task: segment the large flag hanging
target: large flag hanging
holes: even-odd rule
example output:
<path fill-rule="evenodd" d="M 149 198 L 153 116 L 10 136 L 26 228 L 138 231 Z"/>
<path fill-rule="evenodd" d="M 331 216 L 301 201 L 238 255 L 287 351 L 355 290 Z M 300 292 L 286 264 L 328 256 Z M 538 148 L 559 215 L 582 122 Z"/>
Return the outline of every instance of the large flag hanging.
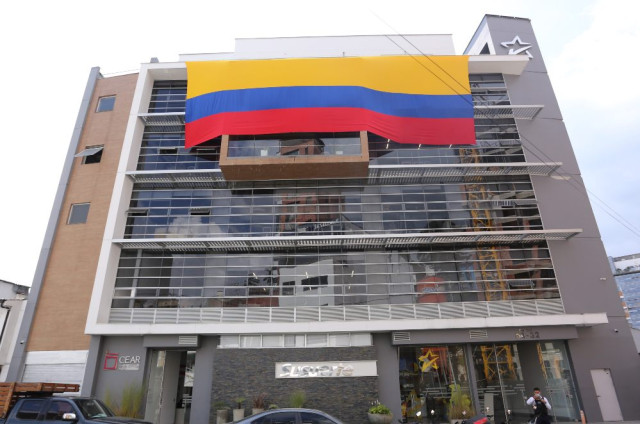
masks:
<path fill-rule="evenodd" d="M 365 130 L 401 143 L 428 144 L 475 144 L 472 101 L 469 84 L 467 56 L 388 56 L 384 57 L 357 57 L 187 62 L 188 80 L 186 110 L 186 147 L 190 147 L 223 134 L 236 135 L 251 135 L 302 132 L 348 132 Z"/>

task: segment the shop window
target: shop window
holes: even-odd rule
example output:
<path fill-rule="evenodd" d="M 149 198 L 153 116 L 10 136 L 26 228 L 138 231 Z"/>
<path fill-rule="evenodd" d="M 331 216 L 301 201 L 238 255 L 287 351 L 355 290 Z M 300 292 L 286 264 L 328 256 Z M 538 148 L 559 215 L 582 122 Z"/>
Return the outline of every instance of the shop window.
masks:
<path fill-rule="evenodd" d="M 99 98 L 97 107 L 96 112 L 103 112 L 112 111 L 114 108 L 116 96 L 107 96 Z"/>
<path fill-rule="evenodd" d="M 81 203 L 77 204 L 72 204 L 67 224 L 79 224 L 86 223 L 87 221 L 90 203 Z"/>
<path fill-rule="evenodd" d="M 465 350 L 463 346 L 436 346 L 432 345 L 419 347 L 401 347 L 399 353 L 399 360 L 400 382 L 403 419 L 407 422 L 415 422 L 427 410 L 431 422 L 450 422 L 461 421 L 466 417 L 472 417 L 476 414 L 470 389 Z"/>

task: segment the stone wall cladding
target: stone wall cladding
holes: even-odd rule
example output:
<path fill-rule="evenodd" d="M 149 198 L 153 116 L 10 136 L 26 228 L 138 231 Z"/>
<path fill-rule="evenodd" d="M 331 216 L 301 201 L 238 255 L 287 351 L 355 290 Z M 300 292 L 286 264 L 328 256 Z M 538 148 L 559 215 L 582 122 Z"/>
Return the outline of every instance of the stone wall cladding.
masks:
<path fill-rule="evenodd" d="M 212 421 L 216 418 L 215 402 L 223 402 L 233 407 L 234 398 L 245 397 L 245 413 L 250 414 L 253 397 L 261 393 L 267 393 L 267 405 L 275 404 L 281 407 L 289 407 L 289 395 L 296 390 L 303 390 L 306 394 L 307 400 L 304 407 L 325 411 L 348 424 L 358 424 L 367 422 L 367 409 L 378 396 L 378 377 L 351 377 L 275 379 L 275 362 L 307 362 L 376 360 L 375 347 L 366 347 L 284 349 L 219 349 L 215 356 L 211 409 Z"/>

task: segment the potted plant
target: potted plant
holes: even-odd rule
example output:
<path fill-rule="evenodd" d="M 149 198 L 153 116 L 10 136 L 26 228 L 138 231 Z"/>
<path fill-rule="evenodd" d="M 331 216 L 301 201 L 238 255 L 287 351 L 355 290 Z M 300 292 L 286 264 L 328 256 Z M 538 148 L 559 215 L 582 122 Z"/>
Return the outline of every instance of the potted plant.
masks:
<path fill-rule="evenodd" d="M 474 416 L 475 414 L 470 397 L 458 384 L 450 384 L 451 396 L 448 406 L 448 418 L 452 424 L 458 423 L 467 418 Z"/>
<path fill-rule="evenodd" d="M 236 408 L 233 409 L 233 420 L 236 421 L 240 420 L 240 419 L 244 418 L 244 403 L 246 399 L 246 398 L 242 397 L 238 397 L 234 399 L 235 405 L 236 403 Z"/>
<path fill-rule="evenodd" d="M 391 410 L 387 406 L 377 401 L 368 409 L 368 415 L 369 423 L 376 424 L 389 424 L 393 421 L 393 416 Z"/>
<path fill-rule="evenodd" d="M 216 424 L 226 424 L 228 421 L 228 416 L 229 406 L 225 403 L 221 401 L 214 402 L 214 406 L 216 410 Z"/>
<path fill-rule="evenodd" d="M 266 403 L 266 393 L 261 393 L 259 394 L 254 396 L 253 399 L 253 403 L 252 414 L 256 414 L 260 412 L 264 411 Z"/>
<path fill-rule="evenodd" d="M 290 407 L 295 408 L 301 408 L 303 407 L 305 402 L 306 402 L 306 393 L 302 390 L 298 389 L 291 393 L 291 394 L 289 399 Z"/>

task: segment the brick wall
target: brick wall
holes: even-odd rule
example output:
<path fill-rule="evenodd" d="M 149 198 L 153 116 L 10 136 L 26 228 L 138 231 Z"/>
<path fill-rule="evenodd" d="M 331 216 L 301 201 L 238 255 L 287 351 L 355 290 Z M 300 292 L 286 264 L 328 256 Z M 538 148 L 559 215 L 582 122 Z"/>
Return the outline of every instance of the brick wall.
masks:
<path fill-rule="evenodd" d="M 220 349 L 216 352 L 213 379 L 211 410 L 212 421 L 216 418 L 215 403 L 221 401 L 233 407 L 233 400 L 238 397 L 246 397 L 245 413 L 250 415 L 252 404 L 252 397 L 263 392 L 267 394 L 267 404 L 276 404 L 280 407 L 289 407 L 289 397 L 292 392 L 299 389 L 306 393 L 307 401 L 305 407 L 324 411 L 347 423 L 356 424 L 367 422 L 367 410 L 371 402 L 377 399 L 378 387 L 378 377 L 355 377 L 275 379 L 275 362 L 306 362 L 376 360 L 375 347 L 355 347 L 350 348 L 263 349 Z"/>

